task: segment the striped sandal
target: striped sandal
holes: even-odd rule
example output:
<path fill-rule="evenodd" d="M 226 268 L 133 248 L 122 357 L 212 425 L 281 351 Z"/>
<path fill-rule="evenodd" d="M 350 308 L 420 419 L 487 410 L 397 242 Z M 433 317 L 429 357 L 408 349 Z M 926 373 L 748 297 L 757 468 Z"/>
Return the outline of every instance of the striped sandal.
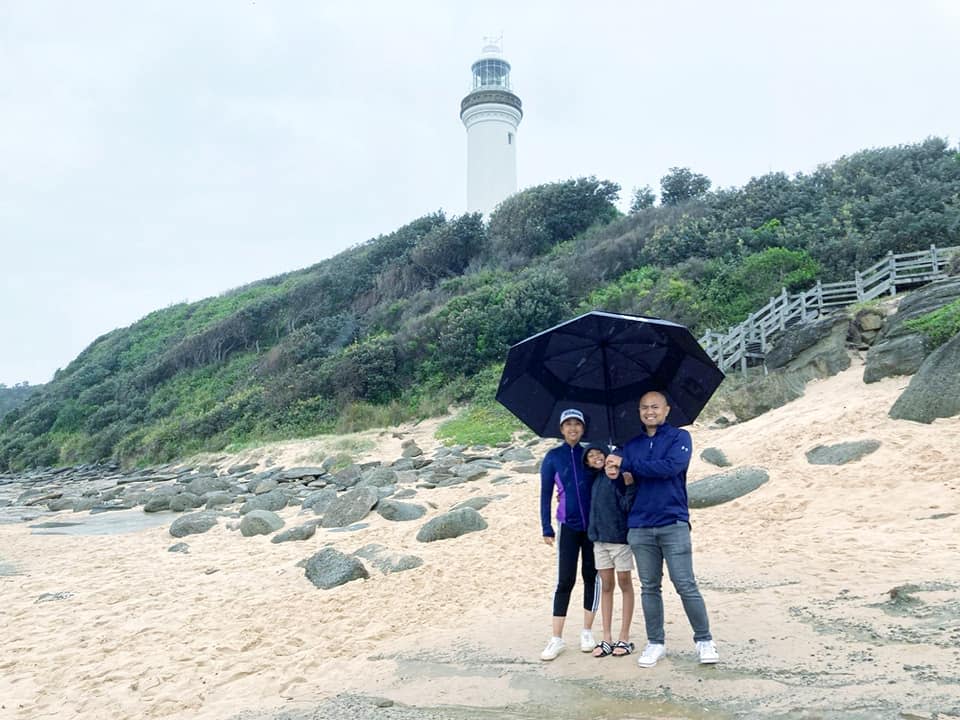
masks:
<path fill-rule="evenodd" d="M 597 644 L 593 652 L 593 657 L 599 658 L 607 656 L 613 654 L 613 646 L 606 641 L 602 641 Z"/>

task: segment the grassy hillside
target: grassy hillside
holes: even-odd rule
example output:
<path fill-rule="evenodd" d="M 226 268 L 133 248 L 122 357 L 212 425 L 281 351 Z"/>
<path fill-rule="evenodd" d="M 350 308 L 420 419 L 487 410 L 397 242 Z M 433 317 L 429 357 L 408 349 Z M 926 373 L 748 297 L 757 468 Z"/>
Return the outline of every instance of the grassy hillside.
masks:
<path fill-rule="evenodd" d="M 692 326 L 697 332 L 739 321 L 783 286 L 796 290 L 817 279 L 842 279 L 888 252 L 960 244 L 960 152 L 935 137 L 917 145 L 863 151 L 793 178 L 778 172 L 753 179 L 743 187 L 709 191 L 709 179 L 678 168 L 664 178 L 660 206 L 635 201 L 635 211 L 624 217 L 615 208 L 619 186 L 589 177 L 530 188 L 506 200 L 485 224 L 477 214 L 450 218 L 439 212 L 361 244 L 315 266 L 239 288 L 213 298 L 156 311 L 136 323 L 98 338 L 48 384 L 0 420 L 0 470 L 115 458 L 127 463 L 159 461 L 199 450 L 218 450 L 232 444 L 356 428 L 441 412 L 451 402 L 471 399 L 498 418 L 491 401 L 500 362 L 510 344 L 579 312 L 595 308 L 666 317 Z"/>

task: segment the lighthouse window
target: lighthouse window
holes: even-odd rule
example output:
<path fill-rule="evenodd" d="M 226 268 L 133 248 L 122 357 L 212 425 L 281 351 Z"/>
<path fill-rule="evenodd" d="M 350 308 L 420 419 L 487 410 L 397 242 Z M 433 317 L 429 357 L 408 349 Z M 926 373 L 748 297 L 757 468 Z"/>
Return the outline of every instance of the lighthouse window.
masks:
<path fill-rule="evenodd" d="M 509 131 L 507 135 L 508 141 L 508 145 L 512 145 L 513 141 L 513 133 L 509 133 Z"/>

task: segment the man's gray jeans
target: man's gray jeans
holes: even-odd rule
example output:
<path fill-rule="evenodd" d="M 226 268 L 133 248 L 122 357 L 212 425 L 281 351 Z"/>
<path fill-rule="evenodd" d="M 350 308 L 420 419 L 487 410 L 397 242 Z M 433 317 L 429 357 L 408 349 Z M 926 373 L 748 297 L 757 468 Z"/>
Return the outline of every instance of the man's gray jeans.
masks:
<path fill-rule="evenodd" d="M 638 575 L 642 585 L 641 604 L 649 643 L 665 644 L 663 601 L 661 587 L 664 560 L 666 562 L 670 579 L 681 599 L 687 617 L 694 631 L 694 641 L 712 640 L 706 608 L 697 585 L 693 570 L 690 528 L 687 522 L 679 521 L 675 524 L 662 527 L 629 528 L 627 539 L 636 560 Z"/>

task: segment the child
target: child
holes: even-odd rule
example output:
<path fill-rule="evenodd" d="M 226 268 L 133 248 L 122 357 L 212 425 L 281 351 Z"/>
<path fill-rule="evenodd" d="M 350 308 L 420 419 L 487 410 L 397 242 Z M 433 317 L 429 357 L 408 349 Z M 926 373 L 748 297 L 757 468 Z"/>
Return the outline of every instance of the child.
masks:
<path fill-rule="evenodd" d="M 632 477 L 628 480 L 619 473 L 622 457 L 616 450 L 603 459 L 603 472 L 598 474 L 593 483 L 588 530 L 588 536 L 594 543 L 595 564 L 602 583 L 600 604 L 603 638 L 593 652 L 594 657 L 630 655 L 636 647 L 629 640 L 631 623 L 634 609 L 634 590 L 631 575 L 634 563 L 631 549 L 627 542 L 627 516 L 637 492 Z M 612 623 L 614 580 L 615 573 L 623 598 L 622 609 L 623 613 L 618 642 L 612 643 Z M 590 468 L 596 468 L 596 456 L 602 457 L 602 452 L 596 452 L 594 459 L 590 461 L 591 447 L 584 458 Z"/>

